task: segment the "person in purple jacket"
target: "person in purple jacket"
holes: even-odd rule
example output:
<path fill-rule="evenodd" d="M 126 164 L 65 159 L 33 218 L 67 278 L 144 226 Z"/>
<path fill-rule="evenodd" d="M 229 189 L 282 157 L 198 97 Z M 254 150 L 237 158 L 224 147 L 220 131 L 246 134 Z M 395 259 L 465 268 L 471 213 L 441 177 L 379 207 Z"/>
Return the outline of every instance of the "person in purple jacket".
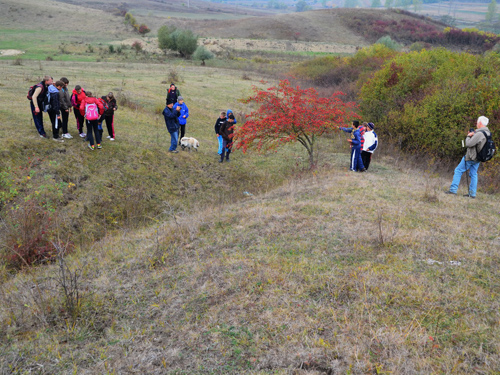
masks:
<path fill-rule="evenodd" d="M 341 127 L 340 129 L 351 134 L 351 137 L 347 140 L 351 145 L 351 153 L 350 170 L 357 172 L 365 172 L 366 168 L 364 167 L 363 162 L 361 156 L 361 146 L 362 144 L 360 132 L 358 128 L 360 127 L 359 121 L 355 120 L 354 119 L 352 128 Z"/>

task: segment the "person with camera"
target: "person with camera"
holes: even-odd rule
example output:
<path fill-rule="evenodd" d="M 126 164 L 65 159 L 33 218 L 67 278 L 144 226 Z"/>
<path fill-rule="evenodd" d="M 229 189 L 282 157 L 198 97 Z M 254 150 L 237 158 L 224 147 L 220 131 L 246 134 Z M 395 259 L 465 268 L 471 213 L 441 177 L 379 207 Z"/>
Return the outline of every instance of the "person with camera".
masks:
<path fill-rule="evenodd" d="M 489 135 L 491 135 L 491 133 L 487 127 L 489 120 L 486 116 L 480 116 L 477 121 L 477 130 L 470 129 L 465 142 L 465 145 L 467 149 L 465 155 L 455 169 L 453 180 L 449 190 L 445 193 L 456 195 L 457 193 L 462 174 L 469 170 L 470 182 L 468 194 L 463 195 L 466 197 L 475 198 L 476 194 L 478 180 L 478 176 L 477 172 L 479 167 L 480 162 L 477 157 L 477 154 L 485 144 L 487 140 L 485 132 Z"/>

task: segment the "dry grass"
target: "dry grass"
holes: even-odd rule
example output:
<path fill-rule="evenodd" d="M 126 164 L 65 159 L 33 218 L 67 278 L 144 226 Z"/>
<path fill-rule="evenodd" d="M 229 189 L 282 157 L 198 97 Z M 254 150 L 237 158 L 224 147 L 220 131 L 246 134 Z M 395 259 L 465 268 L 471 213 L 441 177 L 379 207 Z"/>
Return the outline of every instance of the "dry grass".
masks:
<path fill-rule="evenodd" d="M 58 267 L 39 269 L 35 275 L 23 274 L 3 279 L 1 316 L 3 339 L 1 370 L 14 365 L 17 372 L 43 366 L 45 373 L 131 373 L 279 373 L 283 374 L 360 373 L 494 373 L 499 366 L 498 292 L 499 198 L 480 195 L 476 200 L 445 196 L 440 188 L 434 201 L 426 198 L 430 178 L 436 186 L 447 186 L 449 178 L 428 177 L 413 169 L 402 173 L 376 159 L 366 175 L 346 172 L 347 156 L 331 154 L 316 174 L 292 180 L 281 188 L 231 205 L 223 201 L 203 210 L 176 213 L 165 205 L 168 220 L 148 229 L 107 237 L 88 250 L 71 256 L 72 265 L 85 268 L 83 283 L 91 293 L 82 307 L 81 320 L 68 327 L 59 319 L 48 325 L 41 319 L 33 289 L 28 284 L 38 285 L 46 301 L 58 297 L 49 284 L 43 284 Z"/>
<path fill-rule="evenodd" d="M 234 154 L 234 162 L 220 166 L 216 161 L 213 125 L 217 112 L 231 107 L 237 114 L 246 110 L 235 100 L 249 94 L 250 86 L 262 79 L 255 71 L 243 78 L 240 71 L 193 67 L 188 64 L 88 63 L 23 60 L 23 66 L 0 63 L 3 78 L 0 101 L 11 105 L 0 109 L 1 168 L 25 167 L 29 156 L 30 184 L 25 175 L 16 188 L 27 194 L 44 185 L 47 198 L 64 182 L 59 213 L 60 226 L 80 234 L 73 253 L 65 256 L 65 265 L 49 264 L 15 273 L 0 265 L 0 373 L 79 374 L 122 373 L 173 374 L 350 374 L 495 373 L 500 366 L 498 249 L 500 245 L 499 197 L 480 194 L 476 200 L 444 195 L 452 175 L 409 167 L 396 154 L 384 155 L 378 150 L 367 174 L 347 172 L 348 157 L 340 136 L 320 140 L 320 166 L 312 174 L 301 169 L 303 150 L 294 147 L 264 156 Z M 92 155 L 78 138 L 60 145 L 38 139 L 31 121 L 25 96 L 27 88 L 47 72 L 57 78 L 62 75 L 96 93 L 116 92 L 125 99 L 116 116 L 117 141 Z M 198 153 L 167 154 L 168 137 L 156 109 L 162 106 L 170 74 L 175 71 L 182 80 L 179 86 L 191 113 L 187 131 L 203 144 Z M 75 284 L 81 293 L 69 309 L 68 298 Z M 2 247 L 7 222 L 1 221 Z M 63 268 L 69 277 L 64 290 Z M 73 118 L 69 129 L 75 135 Z"/>

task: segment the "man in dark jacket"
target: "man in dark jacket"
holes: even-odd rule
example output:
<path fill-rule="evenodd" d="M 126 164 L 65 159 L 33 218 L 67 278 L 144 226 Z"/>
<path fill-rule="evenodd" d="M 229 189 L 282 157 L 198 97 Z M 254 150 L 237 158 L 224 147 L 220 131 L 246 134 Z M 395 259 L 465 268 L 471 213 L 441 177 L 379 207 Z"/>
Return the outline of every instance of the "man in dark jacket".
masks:
<path fill-rule="evenodd" d="M 171 136 L 171 145 L 168 152 L 177 153 L 178 151 L 176 150 L 178 142 L 179 127 L 179 122 L 178 118 L 180 115 L 180 107 L 173 108 L 175 102 L 167 97 L 167 104 L 163 112 L 164 117 L 167 129 Z"/>
<path fill-rule="evenodd" d="M 214 128 L 218 141 L 218 154 L 221 155 L 222 153 L 223 140 L 221 135 L 220 134 L 220 128 L 222 124 L 223 123 L 227 120 L 226 117 L 226 112 L 222 111 L 216 121 Z"/>
<path fill-rule="evenodd" d="M 229 162 L 229 155 L 231 152 L 234 127 L 235 118 L 232 113 L 227 116 L 227 120 L 221 124 L 219 131 L 221 136 L 222 136 L 223 142 L 221 157 L 219 161 L 221 164 L 224 160 L 224 156 L 226 156 L 226 161 Z"/>
<path fill-rule="evenodd" d="M 44 128 L 43 123 L 43 104 L 47 94 L 48 86 L 53 84 L 53 78 L 49 76 L 45 76 L 43 80 L 38 84 L 33 93 L 30 102 L 31 110 L 33 118 L 34 123 L 39 134 L 41 138 L 47 138 Z"/>

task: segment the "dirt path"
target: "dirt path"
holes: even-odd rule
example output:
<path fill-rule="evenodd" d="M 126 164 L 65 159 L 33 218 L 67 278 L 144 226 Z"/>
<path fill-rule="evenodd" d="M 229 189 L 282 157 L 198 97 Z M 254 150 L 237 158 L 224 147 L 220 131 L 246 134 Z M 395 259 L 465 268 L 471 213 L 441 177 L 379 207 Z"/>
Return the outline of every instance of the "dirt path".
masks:
<path fill-rule="evenodd" d="M 13 56 L 17 55 L 24 54 L 24 51 L 12 49 L 7 49 L 5 50 L 0 50 L 0 55 L 5 56 Z"/>
<path fill-rule="evenodd" d="M 348 53 L 355 53 L 358 46 L 352 45 L 335 43 L 321 42 L 310 42 L 279 40 L 265 40 L 247 39 L 243 38 L 239 39 L 231 38 L 232 39 L 216 38 L 199 38 L 198 43 L 214 53 L 218 53 L 228 49 L 258 51 L 291 52 L 291 51 L 302 52 Z M 158 47 L 156 38 L 130 38 L 122 41 L 120 44 L 131 45 L 138 40 L 145 51 L 152 53 L 162 53 Z"/>

